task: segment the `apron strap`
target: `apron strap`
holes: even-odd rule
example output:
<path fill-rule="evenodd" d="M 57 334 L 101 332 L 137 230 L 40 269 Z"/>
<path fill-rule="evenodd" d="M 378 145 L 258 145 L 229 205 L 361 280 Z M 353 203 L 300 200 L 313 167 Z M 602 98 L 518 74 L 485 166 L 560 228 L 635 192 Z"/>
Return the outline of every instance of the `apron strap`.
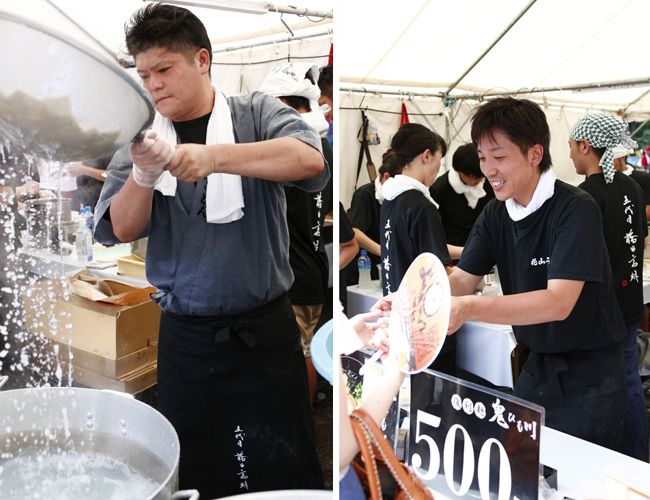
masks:
<path fill-rule="evenodd" d="M 249 319 L 244 317 L 214 324 L 213 326 L 215 333 L 215 343 L 223 342 L 230 339 L 231 334 L 236 334 L 250 349 L 254 348 L 259 340 L 248 331 Z"/>

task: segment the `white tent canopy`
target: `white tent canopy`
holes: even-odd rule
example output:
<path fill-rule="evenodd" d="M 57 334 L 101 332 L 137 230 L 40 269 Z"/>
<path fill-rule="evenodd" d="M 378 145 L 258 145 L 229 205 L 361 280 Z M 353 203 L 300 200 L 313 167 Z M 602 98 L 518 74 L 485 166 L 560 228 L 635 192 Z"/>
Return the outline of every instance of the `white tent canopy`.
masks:
<path fill-rule="evenodd" d="M 213 45 L 213 82 L 227 95 L 250 92 L 258 89 L 264 78 L 272 68 L 285 62 L 288 58 L 313 60 L 321 66 L 327 64 L 332 35 L 332 20 L 272 12 L 263 15 L 217 10 L 210 8 L 185 6 L 199 17 L 205 25 Z M 110 58 L 116 58 L 123 64 L 132 63 L 132 58 L 125 53 L 124 26 L 133 13 L 147 4 L 140 0 L 0 0 L 0 10 L 29 19 L 68 36 Z M 332 11 L 332 0 L 301 0 L 298 6 L 324 12 Z M 290 35 L 283 22 L 292 28 L 294 36 Z M 137 79 L 136 73 L 132 69 L 128 72 Z M 234 51 L 234 47 L 245 47 Z"/>
<path fill-rule="evenodd" d="M 635 61 L 634 54 L 643 52 L 641 23 L 650 16 L 650 2 L 642 0 L 612 0 L 608 2 L 544 0 L 501 0 L 495 3 L 476 0 L 402 2 L 398 8 L 389 0 L 376 0 L 370 10 L 362 2 L 342 2 L 339 14 L 341 52 L 337 60 L 341 84 L 341 108 L 357 108 L 367 90 L 363 107 L 369 106 L 368 117 L 379 125 L 382 145 L 370 147 L 376 166 L 380 164 L 381 154 L 389 146 L 389 137 L 399 126 L 401 116 L 384 113 L 401 111 L 400 93 L 405 100 L 412 121 L 433 126 L 451 145 L 447 161 L 459 145 L 469 140 L 469 117 L 473 108 L 485 97 L 499 93 L 533 98 L 545 106 L 552 132 L 551 152 L 557 176 L 569 182 L 579 183 L 568 155 L 568 129 L 580 115 L 591 110 L 628 113 L 627 120 L 645 121 L 650 115 L 650 73 L 641 59 Z M 358 153 L 357 133 L 361 122 L 359 111 L 342 109 L 340 114 L 341 200 L 347 208 L 355 185 Z M 428 117 L 430 124 L 422 116 L 414 116 L 420 111 L 437 115 Z M 368 180 L 365 172 L 359 179 L 359 185 Z M 502 33 L 526 10 L 507 32 Z"/>

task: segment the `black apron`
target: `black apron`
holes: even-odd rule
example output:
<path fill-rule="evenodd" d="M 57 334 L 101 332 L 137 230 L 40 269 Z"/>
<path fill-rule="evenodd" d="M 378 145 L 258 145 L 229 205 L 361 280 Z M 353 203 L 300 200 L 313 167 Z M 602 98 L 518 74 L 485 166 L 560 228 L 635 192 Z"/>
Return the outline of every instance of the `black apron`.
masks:
<path fill-rule="evenodd" d="M 202 498 L 210 499 L 258 491 L 286 489 L 324 489 L 322 473 L 316 452 L 313 422 L 305 361 L 301 347 L 300 334 L 290 302 L 285 294 L 257 310 L 235 316 L 209 317 L 191 317 L 165 313 L 161 315 L 158 363 L 158 410 L 171 421 L 180 438 L 180 489 L 198 489 Z"/>
<path fill-rule="evenodd" d="M 625 368 L 622 347 L 618 344 L 592 351 L 549 354 L 531 353 L 517 381 L 513 395 L 545 407 L 545 425 L 549 427 L 607 448 L 634 457 L 632 430 L 625 376 Z"/>

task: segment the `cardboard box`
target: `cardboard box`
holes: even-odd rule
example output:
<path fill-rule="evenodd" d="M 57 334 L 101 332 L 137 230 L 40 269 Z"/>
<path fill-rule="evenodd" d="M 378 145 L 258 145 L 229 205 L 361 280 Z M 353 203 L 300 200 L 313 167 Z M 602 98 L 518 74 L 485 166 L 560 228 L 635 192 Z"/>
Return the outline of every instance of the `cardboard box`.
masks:
<path fill-rule="evenodd" d="M 116 258 L 118 264 L 118 268 L 117 273 L 120 275 L 126 275 L 135 277 L 140 278 L 146 280 L 146 275 L 145 266 L 145 262 L 138 257 L 133 255 L 129 255 L 125 256 Z"/>
<path fill-rule="evenodd" d="M 53 280 L 47 280 L 28 287 L 22 293 L 27 331 L 42 335 L 58 343 L 61 348 L 67 349 L 68 343 L 73 347 L 86 367 L 98 369 L 103 375 L 120 376 L 129 371 L 129 366 L 137 369 L 137 356 L 154 357 L 154 350 L 146 351 L 146 355 L 139 352 L 157 345 L 161 308 L 148 298 L 148 289 L 113 281 L 110 286 L 116 291 L 127 292 L 127 295 L 118 294 L 114 299 L 119 303 L 121 297 L 129 296 L 131 291 L 140 302 L 134 305 L 122 305 L 98 302 L 69 293 L 68 301 L 64 298 L 61 277 Z M 104 359 L 87 358 L 90 354 Z"/>
<path fill-rule="evenodd" d="M 72 356 L 72 363 L 74 367 L 85 368 L 103 376 L 118 379 L 128 377 L 140 371 L 157 363 L 158 347 L 157 343 L 120 358 L 114 359 L 97 355 L 97 354 L 77 347 L 73 345 L 53 340 L 40 334 L 31 333 L 31 337 L 28 340 L 30 347 L 30 358 L 39 365 L 41 370 L 53 373 L 57 370 L 56 364 L 69 360 Z"/>

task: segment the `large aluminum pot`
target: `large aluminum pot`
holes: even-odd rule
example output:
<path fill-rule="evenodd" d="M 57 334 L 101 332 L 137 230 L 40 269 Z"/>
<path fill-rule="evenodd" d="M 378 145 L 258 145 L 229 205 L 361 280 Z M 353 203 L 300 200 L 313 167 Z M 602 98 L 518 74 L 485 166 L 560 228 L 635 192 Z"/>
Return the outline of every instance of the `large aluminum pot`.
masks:
<path fill-rule="evenodd" d="M 198 494 L 190 492 L 177 492 L 180 447 L 177 435 L 169 421 L 153 408 L 127 395 L 110 391 L 64 387 L 54 388 L 20 389 L 0 392 L 0 498 L 27 498 L 27 495 L 10 494 L 7 490 L 10 484 L 22 484 L 19 478 L 8 477 L 9 473 L 22 474 L 22 469 L 11 466 L 11 461 L 16 460 L 20 453 L 29 454 L 29 448 L 46 448 L 51 453 L 59 453 L 62 461 L 75 453 L 97 453 L 125 461 L 129 467 L 154 480 L 158 487 L 142 500 L 165 500 L 185 498 L 198 498 Z M 84 499 L 92 497 L 88 493 Z"/>
<path fill-rule="evenodd" d="M 59 243 L 54 244 L 52 239 L 58 239 L 58 228 L 59 222 L 66 223 L 71 221 L 71 201 L 68 197 L 59 199 L 33 199 L 25 201 L 25 214 L 30 245 L 34 247 L 49 250 L 53 250 Z"/>

